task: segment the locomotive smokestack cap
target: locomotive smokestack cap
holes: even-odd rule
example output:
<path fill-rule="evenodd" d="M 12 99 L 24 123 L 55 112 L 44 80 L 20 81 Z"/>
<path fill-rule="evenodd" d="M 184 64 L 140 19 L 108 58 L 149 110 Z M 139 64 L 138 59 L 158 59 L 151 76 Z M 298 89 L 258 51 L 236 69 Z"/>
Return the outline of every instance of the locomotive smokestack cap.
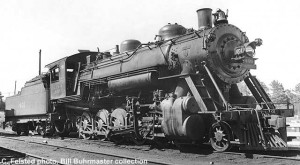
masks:
<path fill-rule="evenodd" d="M 203 8 L 201 9 L 200 9 L 196 11 L 198 16 L 198 29 L 201 30 L 208 28 L 211 28 L 212 26 L 212 9 L 210 8 Z"/>

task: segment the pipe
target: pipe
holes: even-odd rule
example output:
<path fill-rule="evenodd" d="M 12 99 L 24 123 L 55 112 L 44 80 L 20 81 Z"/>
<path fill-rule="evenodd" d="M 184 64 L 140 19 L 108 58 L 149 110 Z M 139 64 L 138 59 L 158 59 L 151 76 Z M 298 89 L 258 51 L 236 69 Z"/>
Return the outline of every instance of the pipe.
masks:
<path fill-rule="evenodd" d="M 88 111 L 89 109 L 90 108 L 76 106 L 72 105 L 65 105 L 66 108 L 68 108 L 76 110 Z"/>
<path fill-rule="evenodd" d="M 116 45 L 115 49 L 115 53 L 118 54 L 120 53 L 119 46 L 120 45 Z"/>

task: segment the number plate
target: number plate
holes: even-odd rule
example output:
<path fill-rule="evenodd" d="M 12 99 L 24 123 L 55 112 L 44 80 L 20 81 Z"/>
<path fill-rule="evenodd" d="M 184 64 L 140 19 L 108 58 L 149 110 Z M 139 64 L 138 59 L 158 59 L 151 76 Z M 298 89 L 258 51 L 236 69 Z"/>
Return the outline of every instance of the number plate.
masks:
<path fill-rule="evenodd" d="M 243 61 L 244 64 L 254 64 L 254 59 L 252 58 L 245 58 Z"/>
<path fill-rule="evenodd" d="M 248 69 L 256 69 L 255 60 L 255 58 L 247 57 L 243 59 L 242 67 Z"/>
<path fill-rule="evenodd" d="M 235 56 L 236 55 L 240 55 L 245 53 L 245 47 L 243 46 L 239 46 L 241 47 L 236 47 L 234 51 Z"/>

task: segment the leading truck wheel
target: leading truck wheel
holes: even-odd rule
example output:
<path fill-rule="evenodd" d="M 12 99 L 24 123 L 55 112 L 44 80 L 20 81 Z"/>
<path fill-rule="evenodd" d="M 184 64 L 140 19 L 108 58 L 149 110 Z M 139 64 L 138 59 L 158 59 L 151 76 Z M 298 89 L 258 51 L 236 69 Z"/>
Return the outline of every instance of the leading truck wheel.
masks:
<path fill-rule="evenodd" d="M 211 145 L 216 151 L 221 152 L 227 151 L 231 148 L 231 144 L 230 141 L 232 136 L 230 128 L 228 127 L 226 123 L 220 122 L 216 123 L 214 123 L 211 127 L 209 134 L 210 136 L 210 141 Z"/>

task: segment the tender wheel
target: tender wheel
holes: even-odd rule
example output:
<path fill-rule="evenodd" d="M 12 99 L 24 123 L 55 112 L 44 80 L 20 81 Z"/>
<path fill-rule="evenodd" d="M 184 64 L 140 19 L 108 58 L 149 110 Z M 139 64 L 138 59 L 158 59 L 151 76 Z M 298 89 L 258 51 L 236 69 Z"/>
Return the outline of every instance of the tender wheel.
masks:
<path fill-rule="evenodd" d="M 25 124 L 21 125 L 23 131 L 23 135 L 28 136 L 29 134 L 29 125 L 28 124 Z"/>
<path fill-rule="evenodd" d="M 55 132 L 55 128 L 54 124 L 48 123 L 50 122 L 46 122 L 45 125 L 45 135 L 43 136 L 53 136 L 54 132 Z"/>
<path fill-rule="evenodd" d="M 91 114 L 87 112 L 83 112 L 82 116 L 81 117 L 79 128 L 79 137 L 85 139 L 90 139 L 94 136 L 92 136 L 93 132 L 93 127 Z"/>
<path fill-rule="evenodd" d="M 35 129 L 38 134 L 39 135 L 40 135 L 44 136 L 46 131 L 44 124 L 40 124 L 36 126 L 36 129 Z"/>
<path fill-rule="evenodd" d="M 29 134 L 29 130 L 25 130 L 24 133 L 25 136 L 28 136 Z"/>
<path fill-rule="evenodd" d="M 229 150 L 231 147 L 231 145 L 230 140 L 232 135 L 231 132 L 230 128 L 226 124 L 222 122 L 218 122 L 218 123 L 213 124 L 210 130 L 210 142 L 212 147 L 217 151 L 221 152 Z"/>
<path fill-rule="evenodd" d="M 107 110 L 103 109 L 104 110 L 99 110 L 96 115 L 95 118 L 95 128 L 97 132 L 97 135 L 99 135 L 101 139 L 105 138 L 105 140 L 108 136 L 109 130 L 108 131 L 109 112 Z"/>

